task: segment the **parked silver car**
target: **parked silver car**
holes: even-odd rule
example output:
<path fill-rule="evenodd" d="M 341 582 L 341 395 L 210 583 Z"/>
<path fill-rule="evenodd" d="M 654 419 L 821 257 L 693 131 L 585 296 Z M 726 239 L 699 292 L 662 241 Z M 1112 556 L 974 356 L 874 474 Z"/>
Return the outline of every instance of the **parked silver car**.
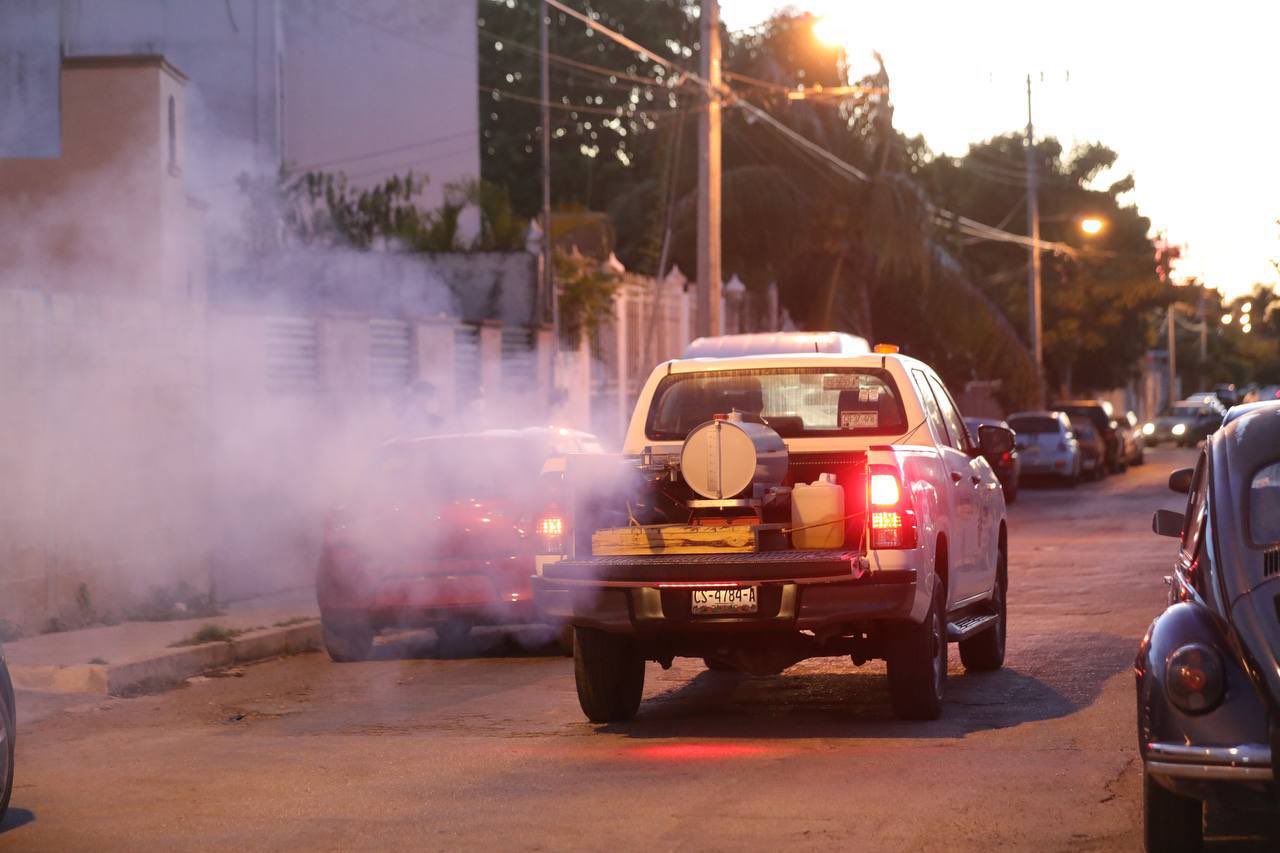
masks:
<path fill-rule="evenodd" d="M 1063 479 L 1071 487 L 1079 481 L 1082 469 L 1082 458 L 1080 449 L 1069 420 L 1064 413 L 1052 411 L 1029 411 L 1014 413 L 1006 418 L 1009 427 L 1014 430 L 1017 449 L 1021 458 L 1021 476 L 1051 476 Z"/>

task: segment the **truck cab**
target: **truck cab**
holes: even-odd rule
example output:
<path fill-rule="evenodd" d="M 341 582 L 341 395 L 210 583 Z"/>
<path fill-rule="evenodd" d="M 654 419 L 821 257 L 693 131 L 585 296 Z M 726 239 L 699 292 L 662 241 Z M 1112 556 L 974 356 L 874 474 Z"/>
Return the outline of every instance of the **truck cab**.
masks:
<path fill-rule="evenodd" d="M 957 641 L 967 669 L 998 669 L 1004 653 L 1007 529 L 1004 500 L 998 479 L 984 456 L 1011 450 L 1014 436 L 998 427 L 982 427 L 980 437 L 970 435 L 951 395 L 935 372 L 917 359 L 887 352 L 813 352 L 682 359 L 659 364 L 643 387 L 618 457 L 570 458 L 539 528 L 544 546 L 537 561 L 534 596 L 550 618 L 564 619 L 575 628 L 575 673 L 583 711 L 595 722 L 627 719 L 638 711 L 646 659 L 668 666 L 674 657 L 700 657 L 712 668 L 772 674 L 808 657 L 848 655 L 855 664 L 885 658 L 893 709 L 904 718 L 935 718 L 941 710 L 948 641 Z M 825 515 L 805 517 L 811 496 L 833 483 L 839 487 Z"/>

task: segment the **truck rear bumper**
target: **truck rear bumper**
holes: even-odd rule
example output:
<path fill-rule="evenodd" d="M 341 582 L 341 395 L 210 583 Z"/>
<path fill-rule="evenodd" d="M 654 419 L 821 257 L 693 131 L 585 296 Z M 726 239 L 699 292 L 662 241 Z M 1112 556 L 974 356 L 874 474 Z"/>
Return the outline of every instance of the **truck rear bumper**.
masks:
<path fill-rule="evenodd" d="M 916 570 L 904 568 L 831 576 L 760 580 L 750 579 L 703 581 L 705 586 L 720 586 L 727 582 L 743 586 L 758 586 L 759 611 L 755 614 L 704 616 L 691 614 L 691 593 L 701 584 L 692 580 L 611 580 L 534 577 L 534 594 L 538 609 L 545 617 L 616 633 L 632 633 L 806 630 L 820 631 L 830 626 L 869 620 L 905 620 L 911 616 L 917 590 Z"/>

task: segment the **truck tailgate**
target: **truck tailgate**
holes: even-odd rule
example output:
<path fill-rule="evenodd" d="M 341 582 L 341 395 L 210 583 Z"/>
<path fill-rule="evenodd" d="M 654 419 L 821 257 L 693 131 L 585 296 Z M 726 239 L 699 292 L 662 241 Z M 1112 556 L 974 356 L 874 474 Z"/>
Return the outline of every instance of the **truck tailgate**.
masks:
<path fill-rule="evenodd" d="M 829 550 L 797 551 L 789 550 L 702 555 L 609 556 L 567 560 L 544 565 L 543 576 L 549 579 L 589 581 L 660 583 L 733 581 L 781 581 L 805 578 L 859 578 L 865 570 L 862 552 L 855 550 Z"/>

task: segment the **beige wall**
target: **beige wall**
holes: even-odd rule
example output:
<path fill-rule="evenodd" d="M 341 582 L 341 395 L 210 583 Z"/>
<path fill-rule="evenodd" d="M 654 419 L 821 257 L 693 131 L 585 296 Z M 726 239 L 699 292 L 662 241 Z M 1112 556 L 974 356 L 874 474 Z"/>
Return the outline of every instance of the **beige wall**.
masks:
<path fill-rule="evenodd" d="M 204 454 L 202 374 L 198 350 L 205 320 L 200 306 L 74 293 L 50 294 L 8 288 L 0 290 L 0 480 L 0 619 L 39 630 L 52 616 L 73 622 L 79 615 L 76 594 L 81 585 L 95 613 L 120 612 L 158 588 L 185 583 L 196 589 L 208 588 L 206 490 L 201 470 Z"/>
<path fill-rule="evenodd" d="M 107 292 L 168 298 L 186 292 L 183 246 L 187 240 L 187 198 L 179 169 L 170 170 L 167 160 L 167 100 L 173 96 L 178 113 L 179 164 L 185 139 L 182 74 L 157 57 L 69 60 L 62 71 L 63 133 L 61 157 L 0 159 L 0 256 L 7 260 L 0 274 L 0 286 L 59 291 Z"/>
<path fill-rule="evenodd" d="M 95 614 L 119 613 L 157 588 L 185 583 L 199 590 L 208 587 L 207 487 L 202 470 L 205 437 L 204 261 L 200 205 L 188 198 L 183 184 L 185 107 L 182 74 L 158 57 L 68 60 L 61 73 L 62 139 L 60 156 L 50 159 L 0 159 L 0 433 L 0 591 L 0 617 L 36 630 L 55 617 L 74 623 L 86 597 Z M 177 162 L 169 163 L 168 105 L 174 99 Z"/>

